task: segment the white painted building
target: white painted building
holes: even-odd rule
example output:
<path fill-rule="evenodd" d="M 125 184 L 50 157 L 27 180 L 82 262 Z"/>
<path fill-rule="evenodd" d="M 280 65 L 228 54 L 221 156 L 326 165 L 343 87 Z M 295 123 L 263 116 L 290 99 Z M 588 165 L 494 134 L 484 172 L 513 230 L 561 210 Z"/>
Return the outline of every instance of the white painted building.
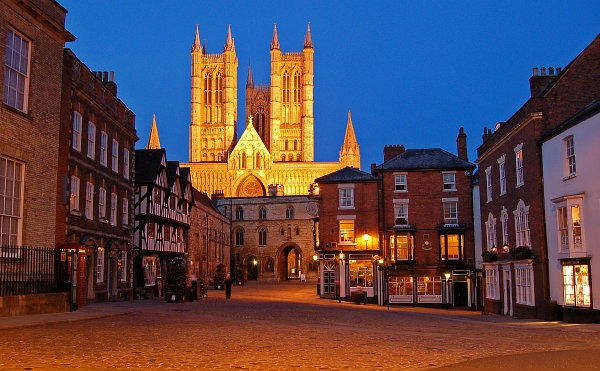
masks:
<path fill-rule="evenodd" d="M 549 264 L 549 283 L 551 300 L 555 300 L 562 309 L 564 321 L 600 321 L 600 244 L 600 170 L 600 101 L 597 101 L 571 119 L 562 124 L 544 139 L 542 147 L 545 217 Z"/>

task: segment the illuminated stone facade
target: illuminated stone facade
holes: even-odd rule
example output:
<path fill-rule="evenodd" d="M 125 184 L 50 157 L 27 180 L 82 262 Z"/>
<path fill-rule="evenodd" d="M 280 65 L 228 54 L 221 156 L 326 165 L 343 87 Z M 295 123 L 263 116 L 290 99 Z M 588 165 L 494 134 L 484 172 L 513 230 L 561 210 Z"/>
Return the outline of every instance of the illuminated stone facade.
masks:
<path fill-rule="evenodd" d="M 238 142 L 236 133 L 237 101 L 237 70 L 238 62 L 233 38 L 229 29 L 223 54 L 207 54 L 206 48 L 201 46 L 198 29 L 192 49 L 192 78 L 190 144 L 190 163 L 182 165 L 190 168 L 192 182 L 195 188 L 208 194 L 222 194 L 227 197 L 255 197 L 266 196 L 268 185 L 283 185 L 285 195 L 308 195 L 310 185 L 317 178 L 346 166 L 360 167 L 360 155 L 350 117 L 339 161 L 333 162 L 314 162 L 313 71 L 313 56 L 314 52 L 309 26 L 302 52 L 281 52 L 275 26 L 271 50 L 271 85 L 255 85 L 249 68 L 246 88 L 246 128 Z"/>

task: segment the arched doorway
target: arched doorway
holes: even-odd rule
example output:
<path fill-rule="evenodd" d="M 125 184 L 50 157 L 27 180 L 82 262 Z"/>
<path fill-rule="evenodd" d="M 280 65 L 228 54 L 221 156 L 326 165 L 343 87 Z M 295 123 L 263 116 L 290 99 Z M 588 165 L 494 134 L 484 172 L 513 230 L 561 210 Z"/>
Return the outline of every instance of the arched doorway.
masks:
<path fill-rule="evenodd" d="M 283 247 L 280 251 L 278 259 L 279 261 L 279 279 L 282 280 L 295 279 L 299 279 L 302 273 L 302 253 L 301 248 L 294 244 L 288 244 Z"/>
<path fill-rule="evenodd" d="M 247 273 L 247 280 L 257 280 L 258 278 L 258 260 L 254 255 L 253 257 L 252 255 L 247 257 L 246 261 Z"/>

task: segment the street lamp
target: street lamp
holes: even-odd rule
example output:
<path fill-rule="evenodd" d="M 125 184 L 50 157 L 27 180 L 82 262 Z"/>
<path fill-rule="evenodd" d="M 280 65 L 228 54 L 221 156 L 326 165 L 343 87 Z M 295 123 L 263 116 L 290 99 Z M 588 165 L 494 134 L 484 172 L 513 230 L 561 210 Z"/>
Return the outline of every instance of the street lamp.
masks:
<path fill-rule="evenodd" d="M 344 253 L 342 252 L 340 252 L 339 257 L 342 261 L 345 257 Z"/>
<path fill-rule="evenodd" d="M 258 263 L 258 262 L 255 258 L 252 263 L 254 263 L 252 264 L 256 266 Z"/>
<path fill-rule="evenodd" d="M 369 234 L 365 233 L 363 236 L 363 237 L 365 244 L 365 249 L 367 248 L 368 244 L 368 242 L 370 238 Z"/>
<path fill-rule="evenodd" d="M 316 262 L 318 261 L 318 255 L 314 254 L 316 255 L 313 255 L 313 261 Z"/>
<path fill-rule="evenodd" d="M 510 248 L 509 248 L 508 244 L 505 244 L 503 247 L 503 251 L 504 253 L 508 253 Z"/>

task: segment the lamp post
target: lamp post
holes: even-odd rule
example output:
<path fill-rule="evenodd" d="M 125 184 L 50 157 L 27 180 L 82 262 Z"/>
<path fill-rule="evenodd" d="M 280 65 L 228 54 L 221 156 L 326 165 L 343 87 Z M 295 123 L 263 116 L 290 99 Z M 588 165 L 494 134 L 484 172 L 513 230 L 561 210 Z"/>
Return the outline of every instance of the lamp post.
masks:
<path fill-rule="evenodd" d="M 449 282 L 451 275 L 450 273 L 445 273 L 446 290 L 446 300 L 447 304 L 450 304 L 450 286 Z"/>
<path fill-rule="evenodd" d="M 340 251 L 339 256 L 338 273 L 337 281 L 336 285 L 336 289 L 338 297 L 338 303 L 341 303 L 341 284 L 342 264 L 345 257 L 344 252 Z"/>
<path fill-rule="evenodd" d="M 368 242 L 370 238 L 369 234 L 365 233 L 363 236 L 364 244 L 366 245 L 364 245 L 365 247 L 365 251 L 368 247 Z"/>

